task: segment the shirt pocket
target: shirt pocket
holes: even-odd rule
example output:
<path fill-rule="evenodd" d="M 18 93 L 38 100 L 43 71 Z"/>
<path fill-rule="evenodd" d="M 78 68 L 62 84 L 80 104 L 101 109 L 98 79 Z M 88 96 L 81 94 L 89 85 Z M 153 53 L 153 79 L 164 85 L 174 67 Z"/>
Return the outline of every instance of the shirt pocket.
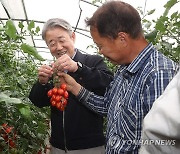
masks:
<path fill-rule="evenodd" d="M 136 147 L 137 131 L 137 112 L 134 110 L 125 106 L 121 106 L 120 112 L 116 112 L 117 114 L 115 118 L 116 120 L 113 122 L 110 133 L 108 137 L 109 138 L 108 141 L 107 145 L 112 149 L 121 149 L 121 151 L 126 151 L 127 149 L 131 151 L 132 150 Z"/>
<path fill-rule="evenodd" d="M 124 133 L 124 139 L 127 140 L 135 140 L 137 137 L 137 119 L 138 121 L 137 111 L 131 108 L 129 108 L 125 106 L 124 105 L 122 110 L 121 108 L 121 111 L 119 115 L 120 119 L 119 117 L 117 124 L 117 128 L 119 128 L 119 130 L 123 135 Z"/>

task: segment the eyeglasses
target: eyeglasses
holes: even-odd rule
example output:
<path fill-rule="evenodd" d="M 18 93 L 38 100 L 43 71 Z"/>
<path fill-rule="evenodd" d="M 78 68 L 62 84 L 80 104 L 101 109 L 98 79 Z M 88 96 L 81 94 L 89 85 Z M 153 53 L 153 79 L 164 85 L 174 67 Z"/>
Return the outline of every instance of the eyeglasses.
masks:
<path fill-rule="evenodd" d="M 51 40 L 48 44 L 47 43 L 48 47 L 52 48 L 57 47 L 58 43 L 59 44 L 63 45 L 66 41 L 67 40 L 63 37 L 60 37 L 56 40 Z"/>

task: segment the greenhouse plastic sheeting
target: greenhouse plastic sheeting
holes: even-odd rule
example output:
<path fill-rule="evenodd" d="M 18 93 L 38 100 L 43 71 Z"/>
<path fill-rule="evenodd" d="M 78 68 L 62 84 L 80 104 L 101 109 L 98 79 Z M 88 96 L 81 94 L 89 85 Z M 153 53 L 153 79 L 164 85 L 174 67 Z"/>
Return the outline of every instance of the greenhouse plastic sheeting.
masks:
<path fill-rule="evenodd" d="M 30 22 L 32 19 L 35 23 L 35 26 L 39 26 L 40 27 L 40 35 L 43 26 L 44 22 L 51 18 L 62 18 L 66 20 L 71 24 L 74 30 L 76 26 L 76 47 L 82 50 L 83 52 L 92 54 L 96 51 L 94 49 L 90 48 L 87 49 L 88 46 L 93 44 L 93 41 L 91 37 L 88 29 L 85 25 L 84 21 L 86 17 L 91 17 L 94 11 L 97 9 L 98 5 L 96 5 L 92 4 L 90 0 L 89 1 L 69 0 L 1 0 L 0 7 L 0 17 L 1 21 L 6 21 L 9 19 L 13 20 L 13 21 L 17 28 L 18 26 L 19 21 L 23 21 L 23 23 Z M 31 45 L 35 47 L 39 53 L 43 58 L 51 60 L 52 58 L 48 49 L 45 43 L 42 39 L 41 36 L 27 36 L 26 38 L 26 42 Z"/>

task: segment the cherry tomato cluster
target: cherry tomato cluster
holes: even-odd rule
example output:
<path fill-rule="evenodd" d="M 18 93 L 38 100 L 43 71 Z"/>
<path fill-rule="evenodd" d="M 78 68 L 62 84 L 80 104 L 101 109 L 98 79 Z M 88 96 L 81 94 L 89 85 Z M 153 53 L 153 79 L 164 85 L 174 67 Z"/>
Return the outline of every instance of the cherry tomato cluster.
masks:
<path fill-rule="evenodd" d="M 1 127 L 2 127 L 0 131 L 0 136 L 4 139 L 5 143 L 9 145 L 10 148 L 15 148 L 16 147 L 15 142 L 17 136 L 16 132 L 13 131 L 14 128 L 10 126 L 9 127 L 7 123 L 3 123 Z"/>
<path fill-rule="evenodd" d="M 61 84 L 59 88 L 58 87 L 54 87 L 54 88 L 49 90 L 47 94 L 49 98 L 50 97 L 51 97 L 50 101 L 51 105 L 55 107 L 61 111 L 64 111 L 67 104 L 67 100 L 69 96 L 69 93 L 68 93 L 66 84 L 62 83 L 64 84 Z"/>

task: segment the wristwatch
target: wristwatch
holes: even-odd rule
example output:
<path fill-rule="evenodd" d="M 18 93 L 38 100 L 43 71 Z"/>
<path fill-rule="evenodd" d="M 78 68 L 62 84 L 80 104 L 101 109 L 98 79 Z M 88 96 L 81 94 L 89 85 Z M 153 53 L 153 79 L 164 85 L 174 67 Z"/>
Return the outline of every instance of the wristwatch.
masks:
<path fill-rule="evenodd" d="M 78 69 L 77 69 L 75 73 L 80 73 L 82 71 L 83 65 L 81 62 L 77 62 Z"/>

